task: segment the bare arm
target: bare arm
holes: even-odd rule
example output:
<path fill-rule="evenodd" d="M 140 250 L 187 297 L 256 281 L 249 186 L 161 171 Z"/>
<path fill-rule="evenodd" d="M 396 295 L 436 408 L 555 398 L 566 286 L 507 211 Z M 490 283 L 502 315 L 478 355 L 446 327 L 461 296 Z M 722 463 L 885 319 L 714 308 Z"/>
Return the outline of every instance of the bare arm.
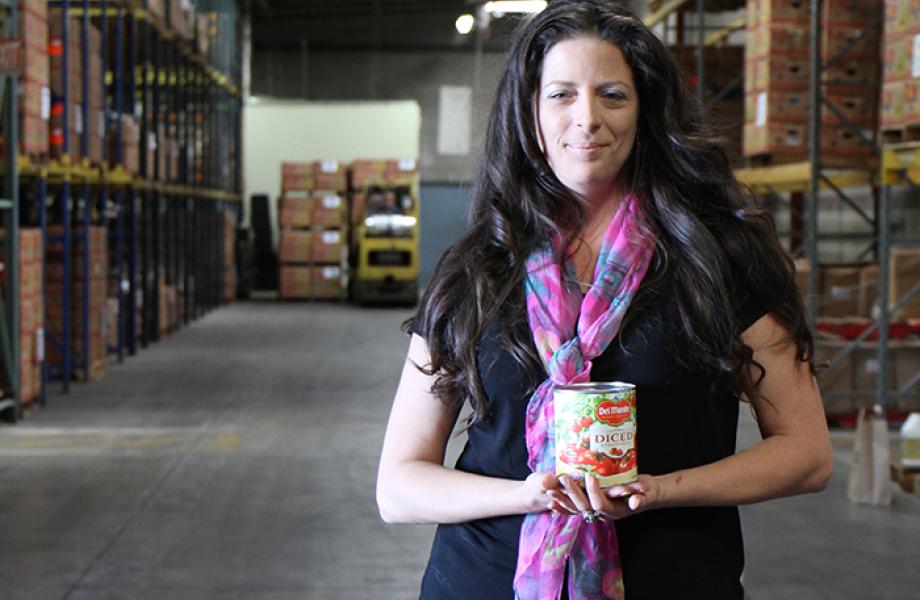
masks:
<path fill-rule="evenodd" d="M 525 482 L 470 474 L 443 466 L 446 446 L 459 414 L 459 407 L 450 407 L 430 392 L 434 377 L 423 374 L 415 365 L 430 365 L 430 357 L 426 343 L 419 335 L 413 335 L 389 419 L 378 471 L 376 494 L 379 511 L 386 522 L 429 523 L 458 522 L 481 518 L 546 510 L 550 500 L 545 490 L 559 485 L 553 475 L 532 475 Z"/>
<path fill-rule="evenodd" d="M 763 439 L 748 449 L 710 464 L 658 476 L 641 475 L 639 483 L 626 487 L 619 486 L 602 491 L 591 477 L 587 497 L 578 498 L 579 490 L 567 485 L 565 494 L 574 500 L 570 505 L 566 498 L 554 492 L 553 497 L 577 509 L 585 508 L 582 504 L 590 500 L 591 507 L 616 518 L 651 508 L 678 506 L 708 506 L 745 504 L 780 497 L 823 490 L 831 474 L 832 453 L 820 393 L 807 364 L 796 360 L 794 346 L 785 330 L 773 316 L 765 315 L 743 334 L 743 340 L 754 350 L 754 359 L 764 367 L 766 374 L 759 388 L 762 397 L 751 401 Z M 619 495 L 635 493 L 628 501 Z"/>

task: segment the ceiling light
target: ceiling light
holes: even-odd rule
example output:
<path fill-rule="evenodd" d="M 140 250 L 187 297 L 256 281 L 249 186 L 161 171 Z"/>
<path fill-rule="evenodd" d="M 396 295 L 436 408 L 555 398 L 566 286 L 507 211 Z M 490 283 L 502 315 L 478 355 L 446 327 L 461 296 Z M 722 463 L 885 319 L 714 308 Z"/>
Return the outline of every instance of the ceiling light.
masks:
<path fill-rule="evenodd" d="M 538 13 L 546 8 L 547 2 L 543 0 L 500 0 L 487 2 L 484 6 L 486 12 L 497 15 L 508 13 Z"/>
<path fill-rule="evenodd" d="M 462 35 L 466 35 L 471 32 L 475 22 L 473 15 L 469 14 L 463 14 L 456 19 L 455 26 L 457 31 Z"/>

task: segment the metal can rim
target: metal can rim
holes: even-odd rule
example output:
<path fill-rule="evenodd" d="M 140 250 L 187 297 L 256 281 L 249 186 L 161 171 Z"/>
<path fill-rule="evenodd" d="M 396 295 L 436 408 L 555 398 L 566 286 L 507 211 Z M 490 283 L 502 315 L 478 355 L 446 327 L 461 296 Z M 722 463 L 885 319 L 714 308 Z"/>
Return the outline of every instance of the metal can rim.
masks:
<path fill-rule="evenodd" d="M 585 393 L 586 392 L 602 393 L 621 392 L 632 390 L 636 388 L 635 384 L 620 381 L 604 382 L 593 382 L 588 382 L 560 385 L 554 387 L 554 391 L 569 391 Z"/>

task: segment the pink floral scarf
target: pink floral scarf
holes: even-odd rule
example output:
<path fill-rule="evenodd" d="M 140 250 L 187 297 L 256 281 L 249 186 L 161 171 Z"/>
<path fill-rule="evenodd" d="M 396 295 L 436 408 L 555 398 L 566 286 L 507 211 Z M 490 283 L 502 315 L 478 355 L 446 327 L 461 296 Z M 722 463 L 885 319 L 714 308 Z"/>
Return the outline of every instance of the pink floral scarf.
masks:
<path fill-rule="evenodd" d="M 640 216 L 635 198 L 630 195 L 621 202 L 607 229 L 594 271 L 594 284 L 583 298 L 571 272 L 571 264 L 566 264 L 567 278 L 563 273 L 559 258 L 565 247 L 563 236 L 557 236 L 527 259 L 526 295 L 529 321 L 537 349 L 549 375 L 529 400 L 526 419 L 526 439 L 530 468 L 535 472 L 553 472 L 555 468 L 553 387 L 559 385 L 590 381 L 591 361 L 604 351 L 617 334 L 624 315 L 647 271 L 654 249 L 654 242 L 639 225 Z M 560 596 L 568 563 L 569 600 L 624 599 L 624 586 L 614 525 L 606 520 L 587 524 L 580 515 L 566 516 L 546 511 L 527 515 L 522 526 L 514 588 L 518 600 L 557 600 Z"/>

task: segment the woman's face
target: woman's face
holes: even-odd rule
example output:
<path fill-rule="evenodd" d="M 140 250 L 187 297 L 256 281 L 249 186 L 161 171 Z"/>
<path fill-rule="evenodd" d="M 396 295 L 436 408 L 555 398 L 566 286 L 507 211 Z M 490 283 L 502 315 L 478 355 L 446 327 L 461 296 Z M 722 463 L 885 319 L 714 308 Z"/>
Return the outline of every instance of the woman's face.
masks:
<path fill-rule="evenodd" d="M 619 49 L 614 45 L 594 37 L 580 37 L 556 43 L 545 55 L 537 95 L 538 135 L 547 160 L 557 178 L 570 189 L 587 197 L 614 191 L 617 178 L 633 147 L 637 126 L 639 104 L 631 70 Z"/>

